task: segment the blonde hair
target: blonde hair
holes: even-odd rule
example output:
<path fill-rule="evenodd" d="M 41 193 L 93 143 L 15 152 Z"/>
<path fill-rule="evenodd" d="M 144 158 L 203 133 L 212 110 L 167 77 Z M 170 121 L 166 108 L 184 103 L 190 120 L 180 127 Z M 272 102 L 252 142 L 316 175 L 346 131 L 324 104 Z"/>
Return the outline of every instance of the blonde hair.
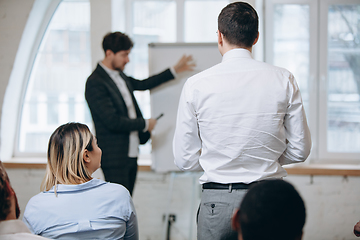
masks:
<path fill-rule="evenodd" d="M 88 181 L 92 179 L 90 171 L 86 168 L 83 156 L 85 149 L 89 151 L 93 150 L 92 146 L 93 136 L 86 125 L 79 123 L 67 123 L 57 128 L 51 136 L 48 145 L 46 173 L 41 185 L 41 191 L 48 191 L 54 186 L 55 195 L 57 188 L 57 184 L 80 184 Z"/>

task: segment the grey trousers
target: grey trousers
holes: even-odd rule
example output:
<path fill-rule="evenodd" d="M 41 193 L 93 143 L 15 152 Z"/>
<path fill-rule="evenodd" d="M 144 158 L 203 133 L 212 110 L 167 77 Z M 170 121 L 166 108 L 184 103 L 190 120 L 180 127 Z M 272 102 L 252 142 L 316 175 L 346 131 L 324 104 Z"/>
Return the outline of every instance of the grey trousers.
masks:
<path fill-rule="evenodd" d="M 197 234 L 197 240 L 221 240 L 225 239 L 224 236 L 232 235 L 233 231 L 231 227 L 231 219 L 236 209 L 238 209 L 241 202 L 243 198 L 247 191 L 247 189 L 233 189 L 230 193 L 229 190 L 211 189 L 203 189 L 202 191 L 201 200 L 198 213 Z"/>

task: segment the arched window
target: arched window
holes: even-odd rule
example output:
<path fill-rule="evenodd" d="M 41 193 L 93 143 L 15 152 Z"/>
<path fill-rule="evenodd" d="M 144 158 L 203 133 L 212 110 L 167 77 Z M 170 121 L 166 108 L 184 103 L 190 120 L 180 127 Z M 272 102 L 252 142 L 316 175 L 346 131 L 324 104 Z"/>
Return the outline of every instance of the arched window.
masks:
<path fill-rule="evenodd" d="M 27 44 L 20 44 L 17 58 L 22 59 L 20 64 L 15 62 L 13 72 L 18 72 L 15 65 L 20 65 L 23 76 L 18 75 L 10 80 L 3 110 L 1 138 L 7 140 L 2 142 L 1 158 L 5 159 L 34 156 L 44 157 L 50 135 L 56 127 L 66 122 L 75 121 L 84 123 L 93 129 L 91 116 L 84 98 L 84 88 L 87 77 L 91 74 L 90 17 L 90 0 L 57 0 L 46 2 L 35 0 L 27 25 L 29 29 L 25 28 L 22 40 Z M 132 52 L 131 62 L 126 69 L 126 73 L 137 78 L 144 78 L 148 75 L 147 64 L 147 43 L 152 42 L 216 42 L 216 17 L 221 8 L 227 4 L 230 0 L 213 0 L 209 1 L 197 0 L 178 0 L 174 1 L 150 0 L 111 0 L 113 30 L 125 31 L 135 40 L 135 46 Z M 149 92 L 137 92 L 136 96 L 140 104 L 145 118 L 150 118 Z M 210 28 L 201 27 L 201 34 L 194 36 L 194 21 L 199 27 L 210 21 L 214 21 Z M 146 157 L 150 154 L 152 146 L 148 144 L 141 149 L 141 154 Z M 193 15 L 193 10 L 206 5 L 209 11 Z M 28 57 L 24 57 L 24 50 L 28 51 Z M 34 40 L 29 41 L 29 34 Z"/>
<path fill-rule="evenodd" d="M 90 33 L 90 5 L 89 1 L 79 0 L 64 0 L 59 4 L 48 25 L 35 57 L 28 80 L 21 108 L 18 133 L 15 149 L 15 156 L 30 155 L 33 153 L 42 155 L 46 152 L 48 140 L 52 132 L 60 125 L 67 122 L 72 121 L 86 123 L 91 129 L 92 125 L 91 117 L 84 96 L 84 89 L 86 80 L 91 72 Z"/>

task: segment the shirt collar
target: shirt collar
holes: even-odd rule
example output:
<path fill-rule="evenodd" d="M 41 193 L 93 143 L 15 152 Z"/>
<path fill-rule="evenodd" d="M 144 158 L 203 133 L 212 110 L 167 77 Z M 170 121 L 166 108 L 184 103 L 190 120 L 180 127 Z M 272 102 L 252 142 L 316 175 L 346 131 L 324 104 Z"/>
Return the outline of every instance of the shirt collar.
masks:
<path fill-rule="evenodd" d="M 241 48 L 236 48 L 228 51 L 223 55 L 222 62 L 226 61 L 230 59 L 237 58 L 252 58 L 251 52 L 249 50 Z"/>
<path fill-rule="evenodd" d="M 71 185 L 63 184 L 58 184 L 57 187 L 57 193 L 66 192 L 73 192 L 82 191 L 90 189 L 95 188 L 101 185 L 106 184 L 106 182 L 102 180 L 98 179 L 93 179 L 89 181 L 81 184 L 75 184 Z M 54 193 L 54 185 L 49 191 L 45 191 L 44 193 Z"/>
<path fill-rule="evenodd" d="M 99 64 L 107 73 L 109 76 L 119 76 L 119 72 L 116 70 L 111 69 L 105 66 L 102 62 L 101 60 L 99 63 Z"/>

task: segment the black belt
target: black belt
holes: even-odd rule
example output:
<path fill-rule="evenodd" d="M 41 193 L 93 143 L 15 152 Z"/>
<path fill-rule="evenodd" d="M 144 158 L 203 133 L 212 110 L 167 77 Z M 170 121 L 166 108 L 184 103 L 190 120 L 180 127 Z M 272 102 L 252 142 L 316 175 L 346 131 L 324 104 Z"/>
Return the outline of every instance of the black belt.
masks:
<path fill-rule="evenodd" d="M 249 184 L 243 183 L 239 183 L 223 184 L 219 183 L 209 182 L 210 183 L 206 183 L 202 184 L 202 188 L 205 189 L 239 189 L 248 189 L 251 185 L 255 183 L 255 182 Z"/>

